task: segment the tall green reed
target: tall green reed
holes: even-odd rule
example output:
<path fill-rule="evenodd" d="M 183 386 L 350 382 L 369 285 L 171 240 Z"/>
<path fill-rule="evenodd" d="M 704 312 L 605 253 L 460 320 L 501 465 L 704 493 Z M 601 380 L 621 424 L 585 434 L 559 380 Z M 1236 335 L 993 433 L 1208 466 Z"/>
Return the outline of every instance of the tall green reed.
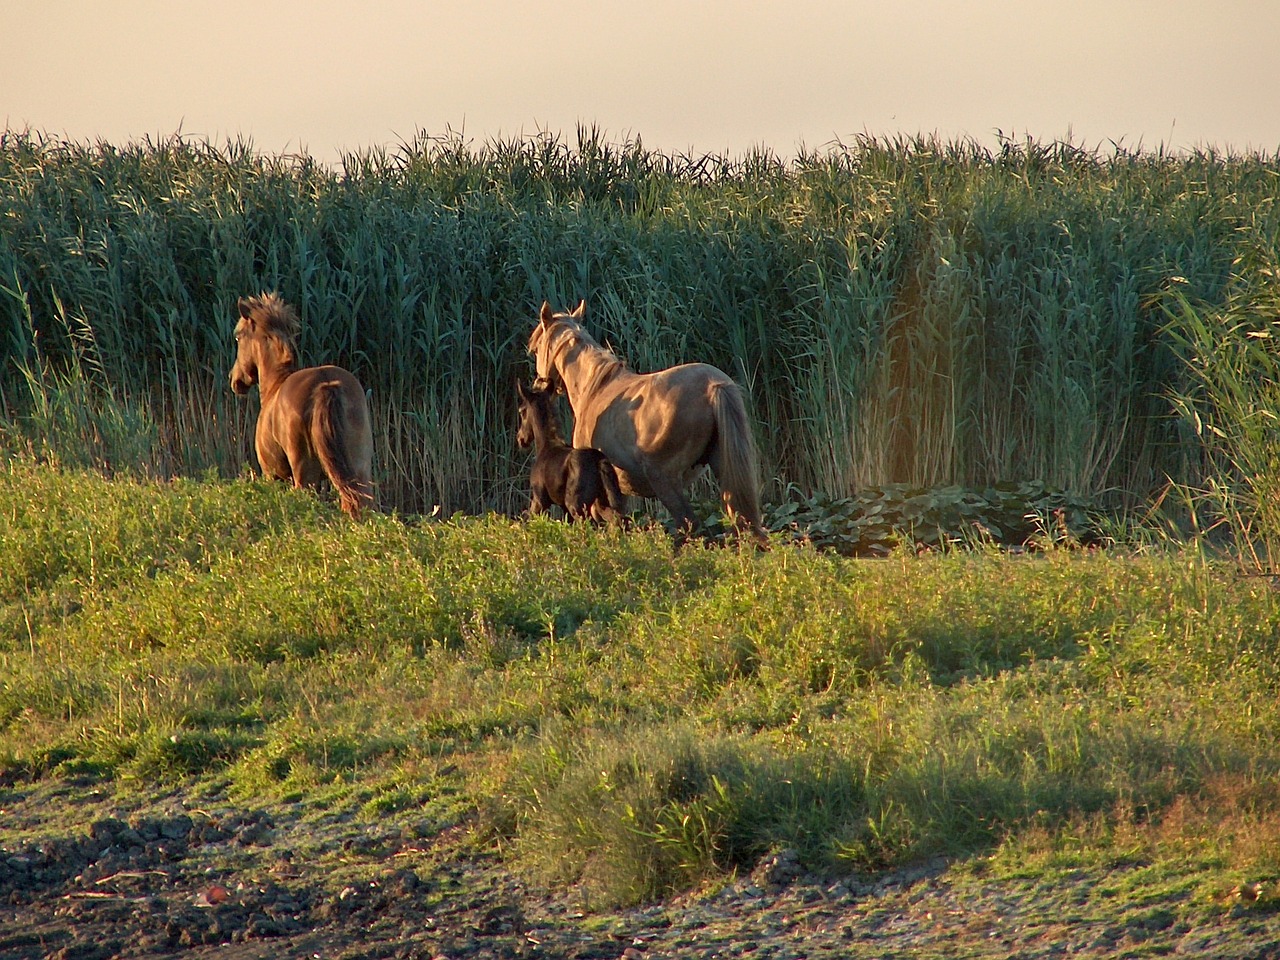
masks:
<path fill-rule="evenodd" d="M 67 466 L 90 468 L 110 474 L 121 472 L 144 476 L 155 469 L 161 458 L 149 410 L 130 396 L 128 388 L 117 385 L 104 361 L 94 328 L 84 317 L 69 317 L 61 302 L 54 299 L 61 335 L 73 346 L 69 362 L 55 370 L 43 355 L 34 329 L 26 294 L 20 287 L 0 286 L 0 294 L 14 301 L 29 333 L 24 355 L 12 364 L 23 386 L 12 397 L 17 414 L 0 423 L 0 451 Z"/>
<path fill-rule="evenodd" d="M 512 442 L 513 379 L 531 375 L 524 347 L 539 303 L 589 303 L 589 326 L 639 370 L 699 359 L 719 365 L 747 387 L 767 478 L 841 495 L 882 482 L 940 483 L 1036 478 L 1086 494 L 1118 489 L 1138 498 L 1189 467 L 1168 416 L 1168 387 L 1180 370 L 1151 297 L 1176 275 L 1205 303 L 1221 303 L 1232 263 L 1244 248 L 1276 249 L 1277 221 L 1269 206 L 1277 159 L 1204 153 L 1180 156 L 1007 141 L 996 150 L 926 138 L 862 139 L 783 162 L 764 150 L 740 158 L 662 154 L 585 127 L 572 139 L 546 135 L 475 144 L 454 133 L 349 155 L 332 170 L 304 156 L 263 157 L 242 141 L 221 146 L 184 139 L 84 145 L 11 130 L 0 136 L 0 277 L 28 298 L 1 297 L 0 409 L 10 420 L 33 402 L 16 373 L 38 344 L 52 377 L 68 375 L 78 353 L 58 310 L 92 327 L 105 380 L 154 421 L 155 472 L 238 472 L 250 461 L 253 403 L 238 402 L 225 386 L 236 297 L 270 287 L 300 305 L 303 362 L 347 365 L 371 390 L 381 501 L 401 510 L 512 510 L 523 503 L 525 462 Z"/>
<path fill-rule="evenodd" d="M 1185 365 L 1186 377 L 1173 389 L 1173 404 L 1206 453 L 1203 473 L 1181 485 L 1194 515 L 1219 542 L 1226 542 L 1242 566 L 1255 572 L 1275 574 L 1280 563 L 1280 354 L 1276 351 L 1280 333 L 1280 269 L 1274 251 L 1260 251 L 1237 266 L 1244 269 L 1223 305 L 1212 306 L 1194 301 L 1177 281 L 1159 299 L 1168 318 L 1167 331 Z"/>

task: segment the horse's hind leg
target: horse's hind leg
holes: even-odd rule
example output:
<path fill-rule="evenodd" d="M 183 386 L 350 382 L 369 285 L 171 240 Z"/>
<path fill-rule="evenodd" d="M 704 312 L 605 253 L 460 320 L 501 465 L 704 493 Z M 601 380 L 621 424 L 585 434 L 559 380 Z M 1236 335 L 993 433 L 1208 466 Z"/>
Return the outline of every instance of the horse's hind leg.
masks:
<path fill-rule="evenodd" d="M 593 505 L 596 499 L 590 490 L 584 490 L 580 484 L 572 482 L 566 491 L 564 507 L 566 514 L 566 519 L 570 522 L 577 520 L 591 520 L 593 516 Z"/>
<path fill-rule="evenodd" d="M 584 478 L 579 493 L 579 500 L 584 518 L 599 523 L 614 525 L 621 525 L 622 515 L 611 503 L 610 491 L 606 487 L 604 468 L 612 469 L 606 460 L 601 459 L 591 465 L 592 469 L 584 472 Z"/>
<path fill-rule="evenodd" d="M 589 514 L 592 520 L 610 526 L 626 527 L 626 520 L 624 516 L 606 502 L 598 500 L 590 505 Z"/>
<path fill-rule="evenodd" d="M 607 458 L 601 456 L 598 461 L 596 473 L 600 484 L 601 493 L 596 499 L 595 509 L 599 514 L 598 519 L 602 519 L 611 524 L 626 526 L 626 498 L 621 492 L 615 468 Z"/>
<path fill-rule="evenodd" d="M 564 491 L 564 506 L 570 522 L 578 519 L 589 521 L 594 520 L 594 506 L 603 496 L 596 466 L 597 455 L 592 455 L 594 451 L 574 450 L 565 462 Z"/>
<path fill-rule="evenodd" d="M 299 436 L 291 438 L 285 449 L 287 463 L 288 477 L 283 479 L 289 479 L 295 489 L 308 488 L 319 491 L 327 480 L 327 475 L 320 461 L 315 457 L 303 438 Z"/>
<path fill-rule="evenodd" d="M 678 547 L 697 529 L 697 520 L 691 504 L 680 485 L 663 475 L 649 474 L 648 479 L 653 494 L 666 508 L 671 516 L 676 528 L 676 542 Z"/>

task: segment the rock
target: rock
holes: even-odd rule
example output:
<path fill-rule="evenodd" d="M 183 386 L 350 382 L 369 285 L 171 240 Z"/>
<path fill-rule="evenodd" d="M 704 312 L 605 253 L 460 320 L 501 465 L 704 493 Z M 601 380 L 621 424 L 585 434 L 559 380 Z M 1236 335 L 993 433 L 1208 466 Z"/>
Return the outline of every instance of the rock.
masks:
<path fill-rule="evenodd" d="M 125 849 L 142 848 L 145 841 L 138 831 L 131 827 L 125 826 L 116 832 L 113 845 L 115 845 Z"/>
<path fill-rule="evenodd" d="M 393 874 L 390 880 L 390 886 L 393 892 L 400 894 L 410 894 L 422 887 L 422 882 L 415 872 L 407 869 L 402 869 Z"/>
<path fill-rule="evenodd" d="M 159 831 L 162 836 L 170 840 L 186 839 L 193 828 L 193 821 L 189 816 L 180 815 L 163 821 L 159 824 Z"/>
<path fill-rule="evenodd" d="M 256 913 L 251 916 L 245 930 L 250 937 L 266 938 L 279 936 L 282 931 L 279 924 L 264 914 Z"/>
<path fill-rule="evenodd" d="M 92 839 L 102 841 L 108 845 L 114 842 L 117 835 L 128 827 L 124 822 L 113 818 L 105 818 L 92 823 L 89 830 L 89 834 Z"/>
<path fill-rule="evenodd" d="M 801 876 L 804 872 L 799 862 L 799 855 L 794 849 L 785 848 L 763 858 L 751 874 L 752 881 L 761 887 L 776 888 L 789 885 Z"/>
<path fill-rule="evenodd" d="M 154 820 L 136 817 L 131 819 L 130 824 L 131 829 L 134 830 L 144 843 L 152 842 L 158 839 L 160 835 L 159 827 Z"/>

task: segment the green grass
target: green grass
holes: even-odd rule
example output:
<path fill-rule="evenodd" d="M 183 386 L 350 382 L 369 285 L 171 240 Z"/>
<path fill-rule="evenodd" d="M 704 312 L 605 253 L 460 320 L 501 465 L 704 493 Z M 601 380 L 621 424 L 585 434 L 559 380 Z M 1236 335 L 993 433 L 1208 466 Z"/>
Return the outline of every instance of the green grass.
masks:
<path fill-rule="evenodd" d="M 675 554 L 661 529 L 621 532 L 492 516 L 413 521 L 382 514 L 355 525 L 318 498 L 263 481 L 116 479 L 13 460 L 0 473 L 0 772 L 34 779 L 89 772 L 142 788 L 218 776 L 242 799 L 354 805 L 370 817 L 411 809 L 441 823 L 467 818 L 479 839 L 535 878 L 580 883 L 596 903 L 624 903 L 709 883 L 752 866 L 768 851 L 791 846 L 812 871 L 874 871 L 941 854 L 1001 872 L 1050 878 L 1054 871 L 1134 857 L 1162 878 L 1178 873 L 1208 910 L 1241 884 L 1280 881 L 1280 820 L 1276 815 L 1280 600 L 1269 585 L 1185 549 L 1140 552 L 1057 549 L 1016 557 L 988 548 L 857 561 L 778 540 L 771 552 L 690 546 Z"/>

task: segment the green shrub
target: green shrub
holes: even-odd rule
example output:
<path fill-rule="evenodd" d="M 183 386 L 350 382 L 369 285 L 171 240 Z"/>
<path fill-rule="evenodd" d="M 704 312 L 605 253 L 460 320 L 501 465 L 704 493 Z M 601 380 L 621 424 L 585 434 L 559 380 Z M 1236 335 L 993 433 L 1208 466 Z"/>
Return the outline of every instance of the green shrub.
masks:
<path fill-rule="evenodd" d="M 704 731 L 679 725 L 633 728 L 587 739 L 550 735 L 533 751 L 506 801 L 513 805 L 519 855 L 543 876 L 562 882 L 583 882 L 591 899 L 613 905 L 649 899 L 692 886 L 726 872 L 749 871 L 766 851 L 777 846 L 800 846 L 810 864 L 821 860 L 827 839 L 861 811 L 861 799 L 856 769 L 821 750 L 786 755 L 765 743 L 734 735 L 707 736 Z"/>

